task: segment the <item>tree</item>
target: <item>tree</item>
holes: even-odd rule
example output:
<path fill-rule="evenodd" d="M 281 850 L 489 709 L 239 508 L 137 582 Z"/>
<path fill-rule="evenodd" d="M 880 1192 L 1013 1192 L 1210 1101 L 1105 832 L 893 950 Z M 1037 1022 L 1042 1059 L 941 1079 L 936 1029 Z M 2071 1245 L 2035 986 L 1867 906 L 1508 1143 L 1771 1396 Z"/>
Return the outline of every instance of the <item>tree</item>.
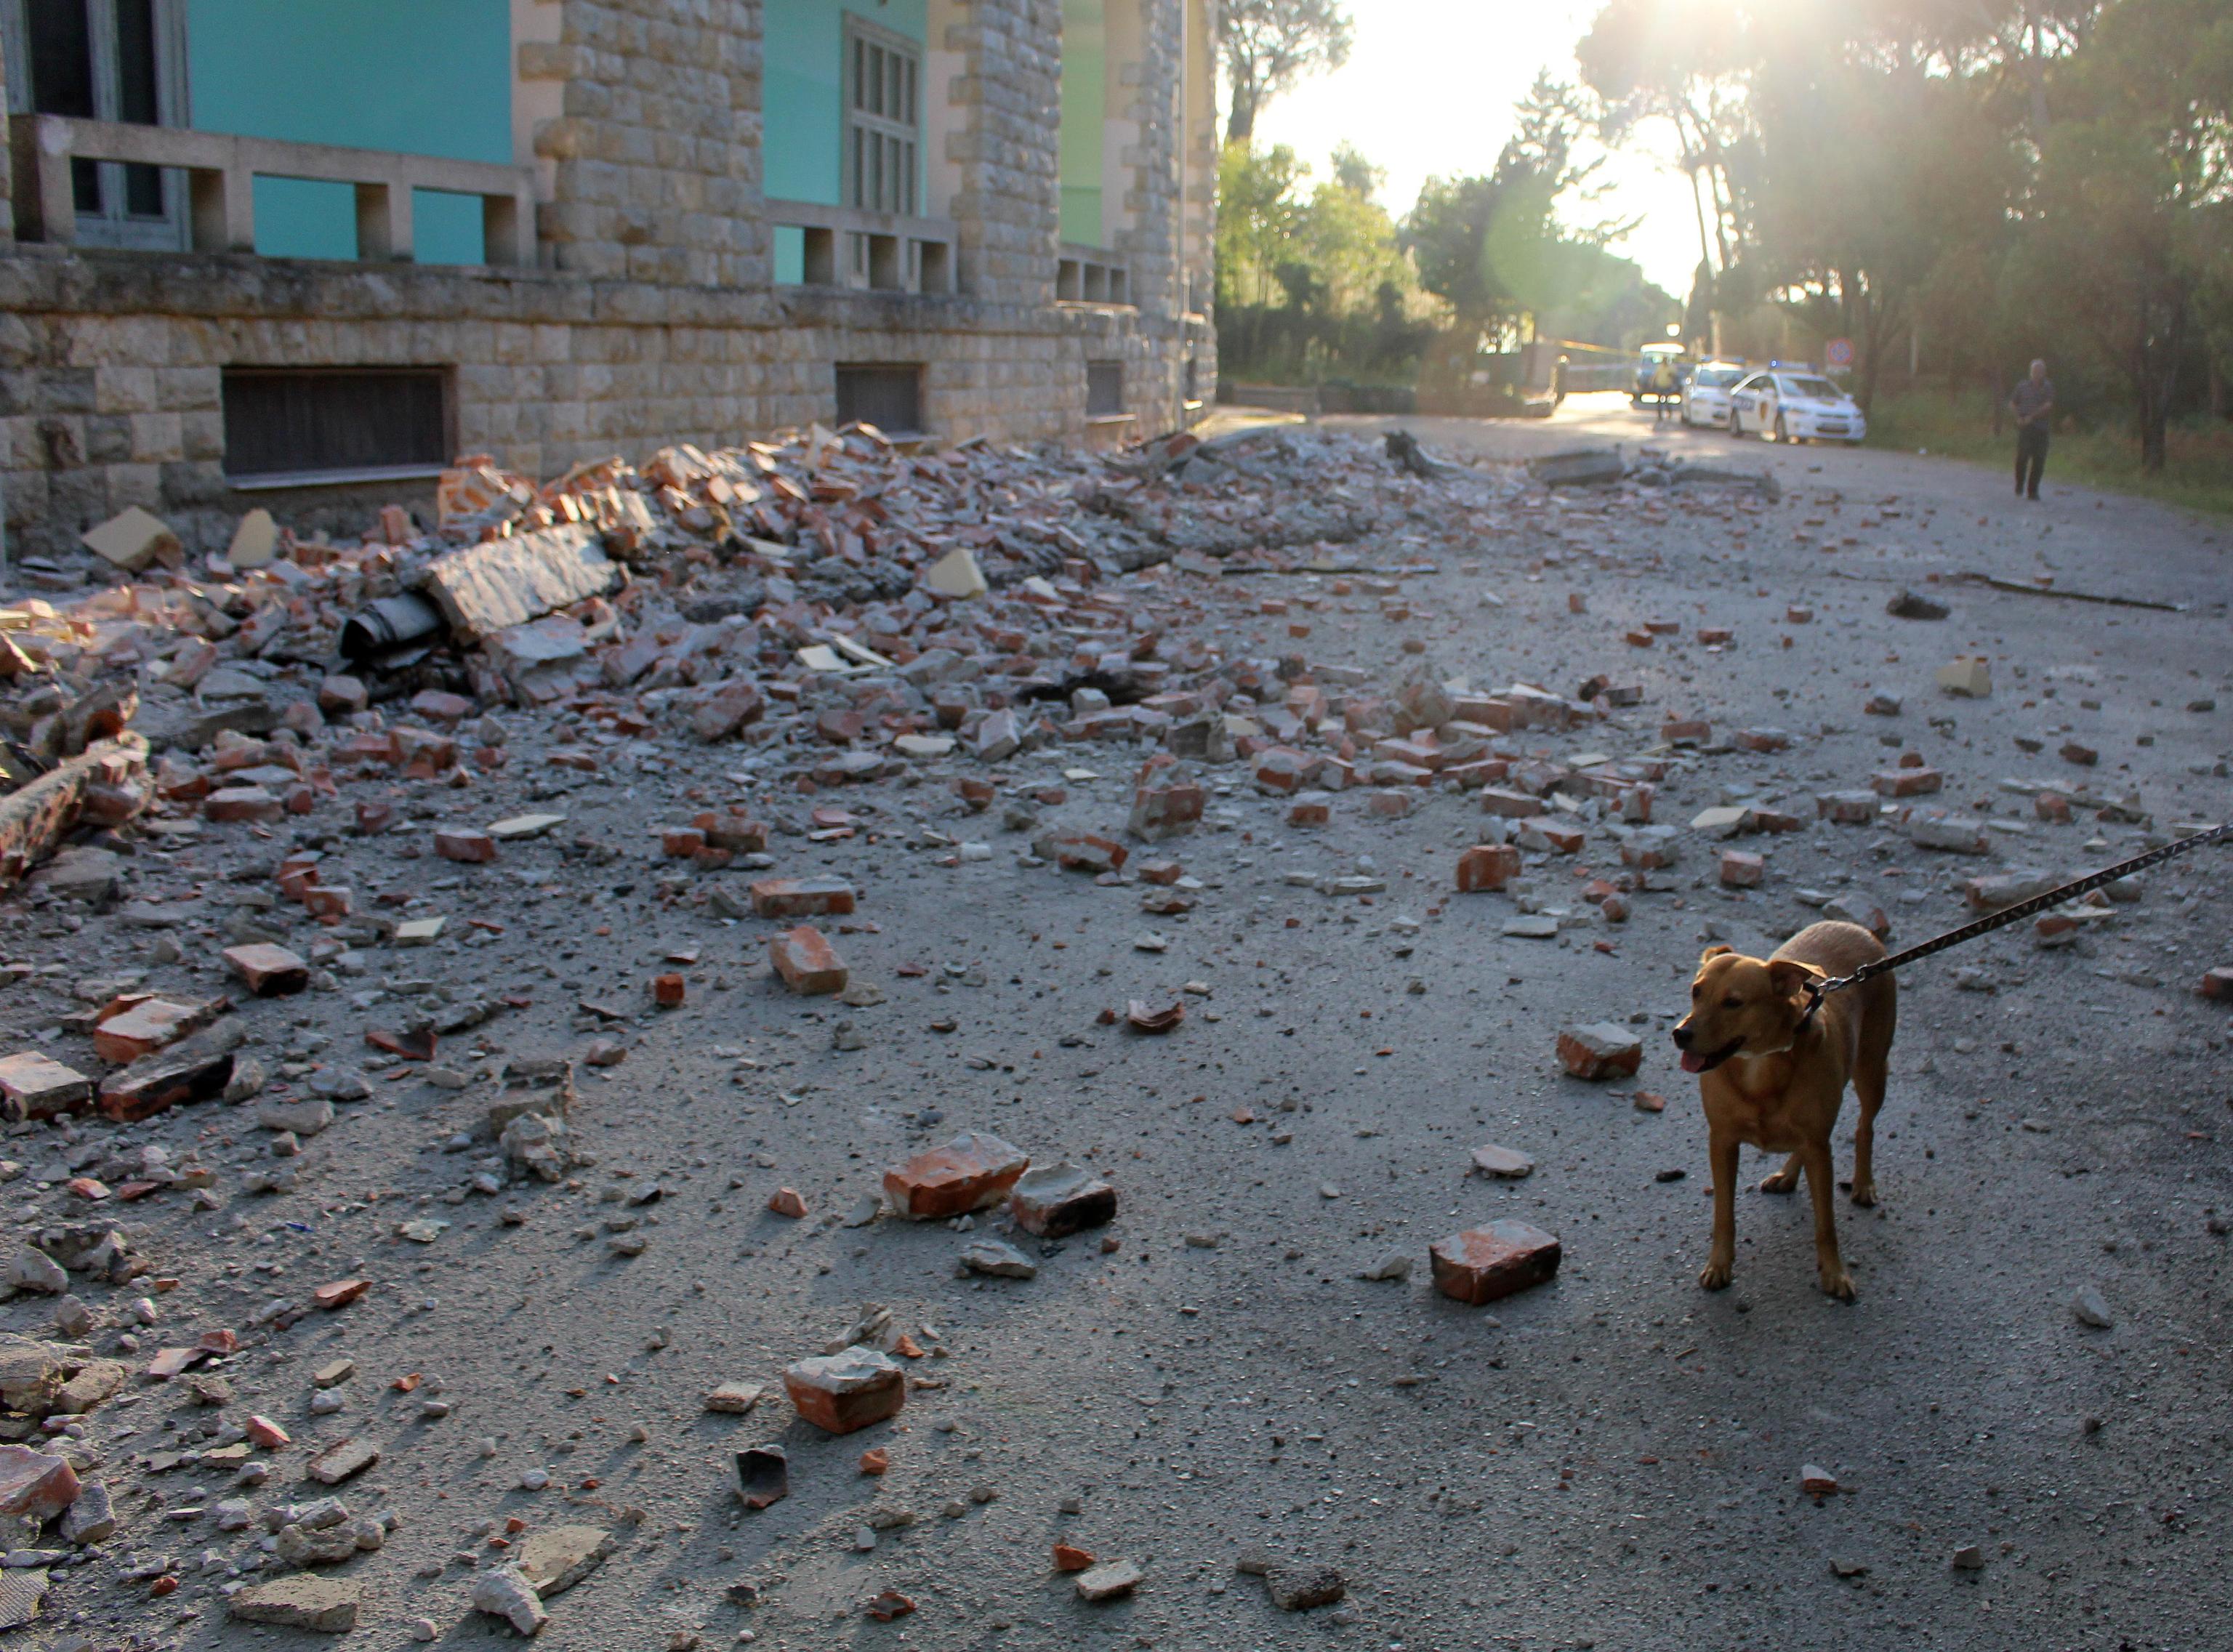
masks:
<path fill-rule="evenodd" d="M 1353 39 L 1352 25 L 1341 0 L 1226 0 L 1221 21 L 1221 47 L 1230 100 L 1227 142 L 1251 142 L 1256 117 L 1265 104 L 1310 75 L 1342 67 L 1346 62 Z"/>
<path fill-rule="evenodd" d="M 2181 374 L 2213 319 L 2210 308 L 2221 294 L 2226 216 L 2233 207 L 2233 21 L 2220 0 L 2121 0 L 2108 9 L 2074 61 L 2067 91 L 2073 114 L 2056 119 L 2041 153 L 2037 184 L 2019 256 L 2037 291 L 2071 320 L 2123 380 L 2132 400 L 2142 470 L 2158 472 L 2166 463 L 2168 420 L 2181 392 Z"/>
<path fill-rule="evenodd" d="M 1965 77 L 1933 69 L 1919 42 L 1879 35 L 1815 29 L 1775 31 L 1750 97 L 1761 141 L 1737 174 L 1750 210 L 1752 274 L 1756 284 L 1792 293 L 1820 333 L 1852 338 L 1857 349 L 1854 396 L 1865 409 L 1871 406 L 1884 362 L 1912 324 L 1915 300 L 1937 263 L 1964 246 L 1998 235 L 2018 183 L 2008 137 Z M 1865 29 L 1866 14 L 1847 22 Z"/>
<path fill-rule="evenodd" d="M 1627 225 L 1606 223 L 1577 231 L 1561 224 L 1557 209 L 1561 199 L 1592 197 L 1588 183 L 1597 164 L 1574 159 L 1580 123 L 1570 90 L 1541 76 L 1515 111 L 1515 129 L 1490 175 L 1428 179 L 1403 228 L 1403 241 L 1416 263 L 1421 285 L 1449 302 L 1461 325 L 1495 335 L 1512 331 L 1525 316 L 1545 309 L 1572 291 L 1572 283 L 1596 260 L 1577 256 L 1576 248 L 1594 253 Z"/>

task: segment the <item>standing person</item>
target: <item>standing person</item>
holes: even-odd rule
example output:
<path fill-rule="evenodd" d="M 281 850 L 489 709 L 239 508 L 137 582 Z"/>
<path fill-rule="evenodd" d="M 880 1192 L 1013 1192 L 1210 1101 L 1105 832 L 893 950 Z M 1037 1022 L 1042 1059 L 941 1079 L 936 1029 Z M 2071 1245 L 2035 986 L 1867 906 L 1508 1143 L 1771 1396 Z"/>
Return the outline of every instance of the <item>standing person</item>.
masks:
<path fill-rule="evenodd" d="M 2015 484 L 2016 495 L 2035 501 L 2039 497 L 2039 485 L 2049 445 L 2050 422 L 2054 403 L 2054 391 L 2043 359 L 2031 361 L 2028 378 L 2019 384 L 2007 403 L 2015 418 L 2017 429 Z"/>
<path fill-rule="evenodd" d="M 1678 377 L 1671 360 L 1663 355 L 1659 359 L 1654 372 L 1652 382 L 1656 404 L 1655 425 L 1663 421 L 1668 415 L 1671 401 L 1679 387 Z"/>

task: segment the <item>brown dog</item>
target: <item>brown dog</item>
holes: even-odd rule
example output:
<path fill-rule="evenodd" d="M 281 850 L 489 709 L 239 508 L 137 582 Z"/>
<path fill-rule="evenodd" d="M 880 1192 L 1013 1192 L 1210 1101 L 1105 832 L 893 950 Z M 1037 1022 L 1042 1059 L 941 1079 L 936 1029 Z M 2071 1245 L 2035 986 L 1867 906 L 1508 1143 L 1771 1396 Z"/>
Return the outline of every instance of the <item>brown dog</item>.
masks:
<path fill-rule="evenodd" d="M 1869 931 L 1843 921 L 1808 926 L 1764 960 L 1739 955 L 1724 945 L 1706 949 L 1692 986 L 1689 1013 L 1671 1031 L 1685 1071 L 1698 1073 L 1709 1132 L 1714 1211 L 1709 1259 L 1699 1276 L 1702 1287 L 1718 1291 L 1731 1283 L 1735 1253 L 1735 1192 L 1741 1144 L 1791 1154 L 1784 1166 L 1760 1184 L 1763 1192 L 1788 1193 L 1804 1169 L 1813 1202 L 1820 1289 L 1840 1300 L 1852 1301 L 1855 1289 L 1839 1252 L 1834 1223 L 1831 1138 L 1849 1080 L 1860 1103 L 1851 1197 L 1859 1206 L 1875 1203 L 1872 1164 L 1873 1121 L 1883 1102 L 1896 1019 L 1896 988 L 1889 974 L 1828 996 L 1802 1031 L 1808 981 L 1843 976 L 1885 953 Z"/>

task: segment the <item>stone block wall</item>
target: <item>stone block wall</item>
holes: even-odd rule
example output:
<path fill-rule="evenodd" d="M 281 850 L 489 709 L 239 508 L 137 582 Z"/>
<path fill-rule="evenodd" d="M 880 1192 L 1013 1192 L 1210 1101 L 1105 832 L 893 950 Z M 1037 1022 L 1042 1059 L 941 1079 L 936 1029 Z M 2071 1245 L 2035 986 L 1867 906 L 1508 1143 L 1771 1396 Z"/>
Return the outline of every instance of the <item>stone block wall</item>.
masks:
<path fill-rule="evenodd" d="M 431 503 L 431 485 L 383 483 L 276 494 L 234 490 L 224 472 L 223 372 L 227 367 L 436 366 L 449 370 L 457 445 L 539 477 L 616 452 L 635 459 L 669 441 L 721 445 L 836 417 L 836 366 L 848 361 L 921 363 L 925 421 L 936 438 L 1043 440 L 1151 437 L 1177 426 L 1188 359 L 1205 397 L 1216 373 L 1207 321 L 1185 313 L 1190 235 L 1182 166 L 1186 10 L 1208 0 L 1142 0 L 1144 44 L 1125 81 L 1143 137 L 1130 159 L 1133 306 L 1056 303 L 1060 0 L 932 0 L 933 41 L 953 65 L 945 138 L 964 290 L 936 297 L 774 285 L 760 179 L 760 0 L 537 0 L 537 30 L 518 42 L 522 93 L 547 195 L 538 212 L 546 268 L 526 271 L 68 249 L 0 240 L 0 482 L 11 550 L 66 552 L 82 530 L 133 504 L 166 516 L 192 545 L 221 545 L 239 513 L 261 503 L 300 523 L 347 528 L 389 499 Z M 1129 422 L 1091 427 L 1085 415 L 1087 362 L 1123 361 Z"/>

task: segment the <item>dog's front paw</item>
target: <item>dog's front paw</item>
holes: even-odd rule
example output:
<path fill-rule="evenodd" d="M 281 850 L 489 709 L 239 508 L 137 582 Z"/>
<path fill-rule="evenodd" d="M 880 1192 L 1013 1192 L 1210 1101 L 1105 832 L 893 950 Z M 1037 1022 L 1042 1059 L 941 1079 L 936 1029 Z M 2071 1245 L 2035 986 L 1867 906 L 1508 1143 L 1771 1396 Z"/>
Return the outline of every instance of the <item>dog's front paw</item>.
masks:
<path fill-rule="evenodd" d="M 1820 1272 L 1820 1289 L 1826 1293 L 1843 1302 L 1851 1303 L 1856 1300 L 1857 1292 L 1849 1272 L 1841 1266 L 1833 1272 L 1826 1268 Z"/>
<path fill-rule="evenodd" d="M 1726 1288 L 1730 1285 L 1733 1276 L 1733 1263 L 1722 1260 L 1711 1260 L 1700 1272 L 1698 1281 L 1702 1288 L 1710 1291 L 1719 1291 Z"/>
<path fill-rule="evenodd" d="M 1852 1204 L 1861 1207 L 1873 1207 L 1877 1202 L 1877 1194 L 1872 1180 L 1857 1180 L 1850 1186 L 1850 1194 Z"/>

